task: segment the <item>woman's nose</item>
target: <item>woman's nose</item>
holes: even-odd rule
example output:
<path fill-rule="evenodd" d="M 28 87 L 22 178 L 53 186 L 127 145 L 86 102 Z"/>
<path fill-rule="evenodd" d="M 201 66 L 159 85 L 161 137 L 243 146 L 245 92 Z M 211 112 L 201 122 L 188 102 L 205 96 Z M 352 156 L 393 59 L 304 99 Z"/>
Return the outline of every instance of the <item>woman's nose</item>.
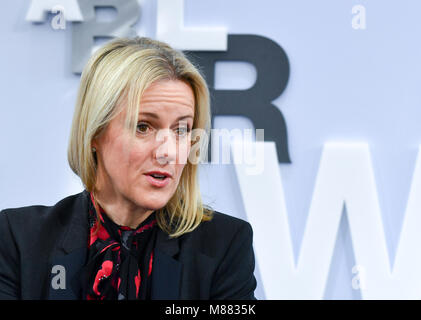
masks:
<path fill-rule="evenodd" d="M 170 164 L 174 164 L 176 160 L 177 156 L 177 145 L 176 140 L 174 136 L 170 130 L 159 130 L 156 136 L 156 140 L 159 146 L 156 148 L 155 155 L 156 159 L 161 165 L 169 163 Z"/>

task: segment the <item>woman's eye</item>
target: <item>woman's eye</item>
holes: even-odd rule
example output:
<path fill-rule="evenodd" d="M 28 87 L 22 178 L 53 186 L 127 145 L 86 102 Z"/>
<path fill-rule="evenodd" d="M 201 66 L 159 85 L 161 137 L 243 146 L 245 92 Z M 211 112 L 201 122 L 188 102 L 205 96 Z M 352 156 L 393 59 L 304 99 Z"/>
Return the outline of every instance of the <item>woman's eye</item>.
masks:
<path fill-rule="evenodd" d="M 189 133 L 187 132 L 190 132 L 190 128 L 188 127 L 180 127 L 176 129 L 176 132 L 178 136 L 185 136 Z"/>
<path fill-rule="evenodd" d="M 148 133 L 149 126 L 147 124 L 143 123 L 139 123 L 137 126 L 137 130 L 138 132 L 143 134 Z"/>

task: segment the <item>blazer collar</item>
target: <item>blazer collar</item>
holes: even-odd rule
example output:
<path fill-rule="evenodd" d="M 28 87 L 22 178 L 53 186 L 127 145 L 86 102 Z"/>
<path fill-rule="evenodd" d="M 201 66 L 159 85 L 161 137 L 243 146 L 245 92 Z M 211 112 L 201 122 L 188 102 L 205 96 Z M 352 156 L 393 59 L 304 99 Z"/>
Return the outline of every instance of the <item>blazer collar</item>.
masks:
<path fill-rule="evenodd" d="M 152 277 L 151 300 L 178 300 L 180 295 L 181 281 L 182 263 L 177 260 L 176 257 L 180 250 L 179 243 L 179 238 L 171 238 L 159 228 L 154 251 L 154 259 L 152 271 Z"/>
<path fill-rule="evenodd" d="M 51 286 L 54 275 L 50 275 L 50 288 L 49 299 L 78 299 L 80 294 L 81 284 L 76 278 L 80 277 L 80 272 L 86 263 L 88 240 L 89 242 L 89 231 L 88 218 L 89 192 L 85 189 L 77 198 L 73 207 L 68 209 L 72 211 L 70 219 L 66 221 L 61 221 L 64 225 L 68 223 L 68 227 L 64 234 L 61 243 L 57 246 L 62 253 L 52 258 L 51 265 L 63 265 L 66 270 L 66 283 L 69 290 L 52 290 Z M 151 298 L 155 300 L 165 300 L 169 299 L 174 300 L 179 298 L 182 264 L 175 258 L 180 250 L 179 238 L 171 238 L 159 228 L 154 251 L 154 257 L 152 279 Z"/>
<path fill-rule="evenodd" d="M 79 249 L 87 247 L 89 239 L 89 226 L 88 222 L 89 198 L 89 192 L 85 190 L 80 193 L 73 207 L 67 210 L 71 210 L 71 214 L 70 221 L 63 222 L 63 224 L 68 223 L 68 227 L 63 237 L 63 240 L 59 246 L 66 254 Z"/>
<path fill-rule="evenodd" d="M 84 190 L 78 198 L 73 208 L 72 207 L 73 212 L 68 229 L 63 238 L 63 240 L 60 246 L 64 251 L 65 253 L 69 253 L 75 250 L 86 247 L 88 243 L 89 232 L 88 223 L 89 194 L 88 190 Z M 156 242 L 156 248 L 167 255 L 173 258 L 180 251 L 178 238 L 170 238 L 166 233 L 159 229 Z"/>

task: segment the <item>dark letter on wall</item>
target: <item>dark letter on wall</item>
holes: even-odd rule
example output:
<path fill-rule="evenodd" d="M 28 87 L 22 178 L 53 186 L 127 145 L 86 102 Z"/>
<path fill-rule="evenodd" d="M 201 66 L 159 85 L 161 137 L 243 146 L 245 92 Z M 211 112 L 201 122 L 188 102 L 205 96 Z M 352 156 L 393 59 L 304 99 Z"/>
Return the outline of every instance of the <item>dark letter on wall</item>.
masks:
<path fill-rule="evenodd" d="M 277 43 L 265 37 L 254 35 L 228 35 L 228 50 L 223 52 L 215 51 L 193 51 L 185 52 L 189 59 L 201 69 L 210 89 L 211 97 L 212 127 L 215 116 L 234 115 L 244 116 L 250 119 L 256 129 L 264 129 L 264 141 L 275 141 L 279 163 L 290 163 L 288 147 L 286 123 L 281 111 L 271 102 L 282 94 L 288 82 L 289 76 L 289 63 L 287 55 Z M 214 90 L 215 66 L 216 61 L 243 61 L 253 64 L 257 71 L 257 78 L 254 86 L 246 90 Z M 208 160 L 210 162 L 211 148 L 209 144 Z"/>

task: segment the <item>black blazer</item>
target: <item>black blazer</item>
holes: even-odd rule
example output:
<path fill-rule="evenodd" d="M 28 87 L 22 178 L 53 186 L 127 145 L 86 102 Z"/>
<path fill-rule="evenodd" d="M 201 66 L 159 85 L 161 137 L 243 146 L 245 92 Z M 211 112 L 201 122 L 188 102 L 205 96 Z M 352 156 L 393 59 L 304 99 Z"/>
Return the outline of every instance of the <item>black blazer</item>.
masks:
<path fill-rule="evenodd" d="M 88 221 L 88 210 L 89 192 L 85 191 L 65 198 L 53 206 L 31 206 L 0 211 L 0 299 L 82 299 L 78 273 L 86 262 L 89 232 Z M 253 274 L 255 265 L 252 243 L 252 228 L 248 222 L 215 211 L 212 221 L 202 222 L 196 230 L 171 240 L 166 233 L 159 229 L 154 254 L 151 295 L 152 299 L 166 300 L 179 299 L 255 299 L 256 280 Z M 50 282 L 57 273 L 52 273 L 52 268 L 57 265 L 65 268 L 65 288 L 54 289 Z"/>

